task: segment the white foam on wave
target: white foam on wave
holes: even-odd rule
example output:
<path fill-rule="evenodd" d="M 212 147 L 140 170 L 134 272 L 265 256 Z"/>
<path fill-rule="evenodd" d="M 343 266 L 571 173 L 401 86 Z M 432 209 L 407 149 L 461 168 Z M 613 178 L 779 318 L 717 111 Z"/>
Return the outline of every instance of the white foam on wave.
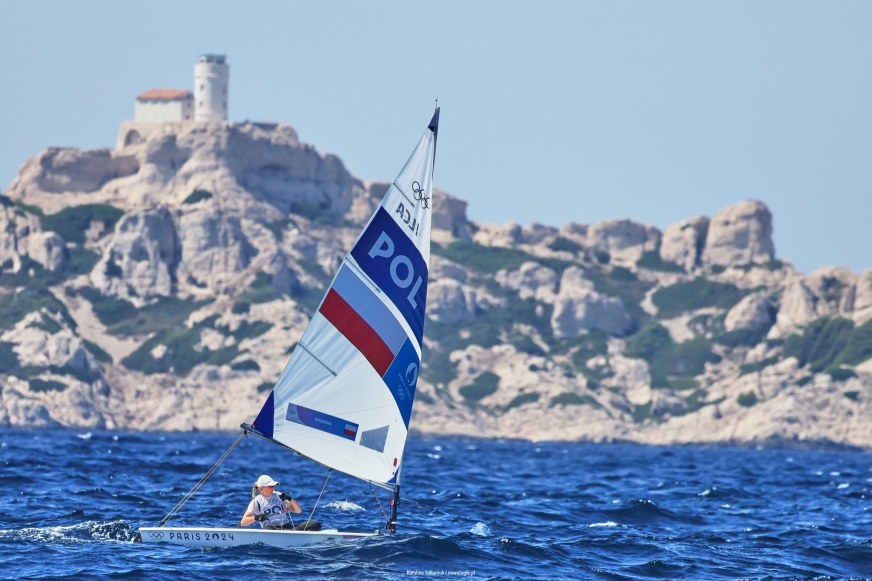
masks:
<path fill-rule="evenodd" d="M 355 511 L 360 510 L 365 511 L 365 508 L 352 502 L 345 500 L 340 501 L 335 501 L 328 503 L 324 507 L 333 508 L 340 511 Z"/>
<path fill-rule="evenodd" d="M 88 440 L 92 438 L 92 433 L 90 432 L 89 432 L 81 434 L 77 434 L 77 437 L 84 440 Z"/>
<path fill-rule="evenodd" d="M 843 484 L 839 484 L 837 488 L 840 489 L 844 489 L 849 487 L 851 485 L 848 483 L 841 483 Z"/>
<path fill-rule="evenodd" d="M 0 539 L 39 541 L 54 544 L 77 544 L 95 542 L 111 542 L 126 543 L 131 541 L 133 537 L 133 532 L 127 524 L 120 520 L 101 523 L 88 521 L 73 525 L 63 526 L 25 528 L 17 529 L 0 529 Z"/>
<path fill-rule="evenodd" d="M 616 527 L 619 525 L 618 524 L 612 521 L 608 521 L 606 522 L 589 524 L 588 526 L 589 528 L 600 527 Z"/>
<path fill-rule="evenodd" d="M 703 497 L 707 496 L 711 493 L 711 489 L 707 489 L 703 491 L 699 493 L 698 492 L 698 496 Z"/>
<path fill-rule="evenodd" d="M 469 532 L 476 535 L 484 537 L 488 537 L 492 536 L 489 527 L 483 523 L 477 522 L 470 530 Z"/>

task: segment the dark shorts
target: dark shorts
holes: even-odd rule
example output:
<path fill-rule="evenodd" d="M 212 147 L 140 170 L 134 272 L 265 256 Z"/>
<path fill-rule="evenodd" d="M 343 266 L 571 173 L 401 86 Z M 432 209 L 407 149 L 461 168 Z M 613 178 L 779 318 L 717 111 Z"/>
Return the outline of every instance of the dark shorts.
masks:
<path fill-rule="evenodd" d="M 287 524 L 279 526 L 271 524 L 265 524 L 263 527 L 264 530 L 274 530 L 301 531 L 305 530 L 310 531 L 320 531 L 322 527 L 320 522 L 313 520 L 309 522 L 307 527 L 305 521 L 304 521 L 294 526 Z"/>

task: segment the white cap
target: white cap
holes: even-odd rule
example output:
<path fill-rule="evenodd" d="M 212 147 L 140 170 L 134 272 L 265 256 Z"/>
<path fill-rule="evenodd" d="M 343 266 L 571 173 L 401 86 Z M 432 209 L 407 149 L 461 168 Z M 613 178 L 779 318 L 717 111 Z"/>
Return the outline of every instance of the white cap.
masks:
<path fill-rule="evenodd" d="M 270 486 L 274 486 L 279 484 L 279 482 L 274 480 L 268 475 L 261 475 L 258 479 L 256 484 L 258 488 Z"/>

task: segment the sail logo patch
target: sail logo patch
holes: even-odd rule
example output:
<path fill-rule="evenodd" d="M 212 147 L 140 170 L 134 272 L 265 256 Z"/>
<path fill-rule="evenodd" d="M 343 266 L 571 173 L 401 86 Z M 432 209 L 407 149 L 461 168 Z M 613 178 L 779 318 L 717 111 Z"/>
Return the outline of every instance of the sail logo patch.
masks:
<path fill-rule="evenodd" d="M 420 364 L 417 352 L 411 342 L 408 339 L 382 378 L 391 392 L 407 428 L 409 424 Z"/>
<path fill-rule="evenodd" d="M 360 267 L 387 296 L 407 321 L 420 345 L 422 341 L 427 288 L 428 268 L 420 252 L 416 246 L 384 208 L 380 208 L 353 248 L 350 253 Z"/>

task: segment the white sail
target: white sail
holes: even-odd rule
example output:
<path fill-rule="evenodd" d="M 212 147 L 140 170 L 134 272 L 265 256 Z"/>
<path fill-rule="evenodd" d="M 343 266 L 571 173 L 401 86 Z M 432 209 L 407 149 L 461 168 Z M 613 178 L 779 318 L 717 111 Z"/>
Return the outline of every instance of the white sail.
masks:
<path fill-rule="evenodd" d="M 425 133 L 345 259 L 279 379 L 253 425 L 257 431 L 326 466 L 381 486 L 394 484 L 403 456 L 420 364 L 429 267 L 432 183 L 439 113 L 437 108 Z"/>

